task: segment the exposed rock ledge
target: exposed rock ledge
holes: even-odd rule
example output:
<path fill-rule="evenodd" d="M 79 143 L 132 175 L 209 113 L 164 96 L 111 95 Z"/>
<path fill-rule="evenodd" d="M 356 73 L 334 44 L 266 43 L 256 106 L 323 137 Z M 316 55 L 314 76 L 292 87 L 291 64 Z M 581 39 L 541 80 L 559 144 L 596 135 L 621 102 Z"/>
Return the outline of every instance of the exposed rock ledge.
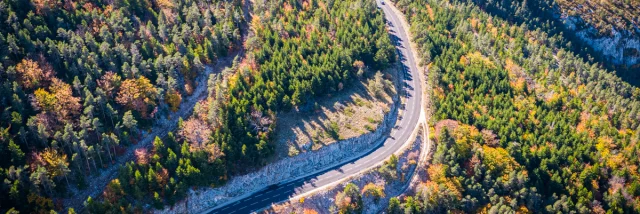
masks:
<path fill-rule="evenodd" d="M 595 50 L 603 55 L 614 64 L 632 66 L 640 63 L 640 37 L 626 30 L 619 31 L 615 28 L 611 30 L 611 36 L 604 36 L 599 34 L 597 30 L 593 27 L 585 24 L 581 18 L 573 16 L 562 16 L 561 19 L 569 30 L 574 31 L 576 36 Z"/>

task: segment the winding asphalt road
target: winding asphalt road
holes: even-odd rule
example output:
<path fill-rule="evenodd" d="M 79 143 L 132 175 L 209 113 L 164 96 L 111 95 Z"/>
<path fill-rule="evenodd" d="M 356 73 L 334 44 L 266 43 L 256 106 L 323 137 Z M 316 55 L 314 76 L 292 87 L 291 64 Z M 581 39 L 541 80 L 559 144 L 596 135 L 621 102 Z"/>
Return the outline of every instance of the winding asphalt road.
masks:
<path fill-rule="evenodd" d="M 320 171 L 302 178 L 277 185 L 273 185 L 235 202 L 216 208 L 208 213 L 240 214 L 251 213 L 295 196 L 324 186 L 359 172 L 385 160 L 402 147 L 402 146 L 410 137 L 418 124 L 421 111 L 422 91 L 419 75 L 414 54 L 409 47 L 409 39 L 400 22 L 400 15 L 391 10 L 389 5 L 382 4 L 380 0 L 377 0 L 378 7 L 383 10 L 388 24 L 391 37 L 394 41 L 402 64 L 404 76 L 403 84 L 406 100 L 403 113 L 396 122 L 396 126 L 392 129 L 385 141 L 377 147 L 371 149 L 371 151 L 353 159 L 341 165 Z"/>

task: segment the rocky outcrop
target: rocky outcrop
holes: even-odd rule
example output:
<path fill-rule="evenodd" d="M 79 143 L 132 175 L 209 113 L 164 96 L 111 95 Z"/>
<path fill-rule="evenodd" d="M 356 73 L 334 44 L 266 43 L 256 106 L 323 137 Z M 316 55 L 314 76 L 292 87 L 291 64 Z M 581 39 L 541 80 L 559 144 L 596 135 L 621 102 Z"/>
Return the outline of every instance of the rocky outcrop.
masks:
<path fill-rule="evenodd" d="M 574 31 L 576 36 L 606 58 L 606 59 L 614 64 L 632 66 L 640 63 L 640 36 L 626 30 L 618 30 L 613 28 L 610 35 L 601 35 L 598 30 L 584 22 L 581 18 L 573 16 L 562 16 L 561 19 L 569 30 Z"/>

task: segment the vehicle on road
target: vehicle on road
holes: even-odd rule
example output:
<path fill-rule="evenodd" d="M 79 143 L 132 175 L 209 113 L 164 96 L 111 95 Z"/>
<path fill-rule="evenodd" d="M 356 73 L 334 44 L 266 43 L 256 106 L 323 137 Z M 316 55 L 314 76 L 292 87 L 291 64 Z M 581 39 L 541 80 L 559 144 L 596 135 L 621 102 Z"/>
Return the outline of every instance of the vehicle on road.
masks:
<path fill-rule="evenodd" d="M 279 188 L 279 184 L 277 183 L 275 184 L 274 184 L 267 186 L 267 189 L 270 190 L 274 190 Z"/>

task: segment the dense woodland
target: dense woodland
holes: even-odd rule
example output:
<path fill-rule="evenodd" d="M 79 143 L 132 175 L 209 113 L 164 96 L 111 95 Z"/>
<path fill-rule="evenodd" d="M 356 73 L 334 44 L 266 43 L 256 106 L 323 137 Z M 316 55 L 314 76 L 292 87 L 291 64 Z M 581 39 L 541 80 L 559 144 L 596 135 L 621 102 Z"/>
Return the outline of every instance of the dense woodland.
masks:
<path fill-rule="evenodd" d="M 389 213 L 426 213 L 451 211 L 505 213 L 513 212 L 568 213 L 640 213 L 640 176 L 638 171 L 640 107 L 640 90 L 623 81 L 613 73 L 566 50 L 558 41 L 565 40 L 558 34 L 551 34 L 524 24 L 487 13 L 484 6 L 465 1 L 399 0 L 397 4 L 409 19 L 414 40 L 418 45 L 419 53 L 429 70 L 430 79 L 434 84 L 431 98 L 434 105 L 433 120 L 437 125 L 436 150 L 427 171 L 429 176 L 428 182 L 420 184 L 414 196 L 390 201 Z"/>
<path fill-rule="evenodd" d="M 245 66 L 218 86 L 229 96 L 221 119 L 228 122 L 214 132 L 212 140 L 221 146 L 226 158 L 233 160 L 237 165 L 260 165 L 273 151 L 269 136 L 272 132 L 271 128 L 276 122 L 276 113 L 280 111 L 308 111 L 313 104 L 314 97 L 340 91 L 359 77 L 373 76 L 374 72 L 385 68 L 395 60 L 394 50 L 386 31 L 381 13 L 377 11 L 374 3 L 361 0 L 346 1 L 272 1 L 256 2 L 251 26 L 252 34 L 245 43 L 248 52 Z M 207 105 L 209 111 L 217 111 L 216 105 Z M 205 117 L 196 118 L 206 122 Z"/>
<path fill-rule="evenodd" d="M 99 213 L 122 210 L 131 211 L 140 210 L 139 206 L 149 204 L 160 210 L 165 204 L 173 205 L 185 197 L 189 187 L 215 187 L 223 184 L 235 174 L 243 173 L 264 165 L 274 150 L 272 140 L 278 111 L 308 111 L 314 97 L 339 91 L 361 78 L 373 77 L 374 72 L 385 68 L 395 61 L 394 49 L 386 32 L 382 14 L 377 11 L 374 3 L 360 0 L 334 2 L 330 1 L 256 1 L 253 7 L 253 19 L 250 23 L 248 37 L 244 44 L 246 56 L 221 74 L 211 76 L 209 80 L 209 96 L 195 106 L 192 116 L 179 122 L 179 129 L 175 134 L 171 133 L 167 139 L 156 138 L 153 149 L 137 154 L 137 160 L 121 168 L 118 178 L 111 181 L 104 192 L 102 200 L 89 199 L 86 204 L 91 212 Z"/>
<path fill-rule="evenodd" d="M 83 191 L 91 184 L 90 179 L 104 168 L 111 166 L 123 151 L 140 140 L 143 133 L 153 128 L 156 122 L 165 120 L 170 111 L 176 111 L 183 97 L 191 94 L 195 85 L 193 80 L 205 70 L 205 64 L 214 64 L 220 58 L 239 47 L 241 41 L 239 25 L 244 21 L 240 1 L 171 1 L 123 0 L 109 1 L 91 0 L 69 1 L 47 0 L 5 0 L 0 2 L 0 64 L 0 181 L 0 211 L 5 212 L 10 209 L 27 213 L 62 209 L 60 198 L 70 197 L 75 191 Z"/>

